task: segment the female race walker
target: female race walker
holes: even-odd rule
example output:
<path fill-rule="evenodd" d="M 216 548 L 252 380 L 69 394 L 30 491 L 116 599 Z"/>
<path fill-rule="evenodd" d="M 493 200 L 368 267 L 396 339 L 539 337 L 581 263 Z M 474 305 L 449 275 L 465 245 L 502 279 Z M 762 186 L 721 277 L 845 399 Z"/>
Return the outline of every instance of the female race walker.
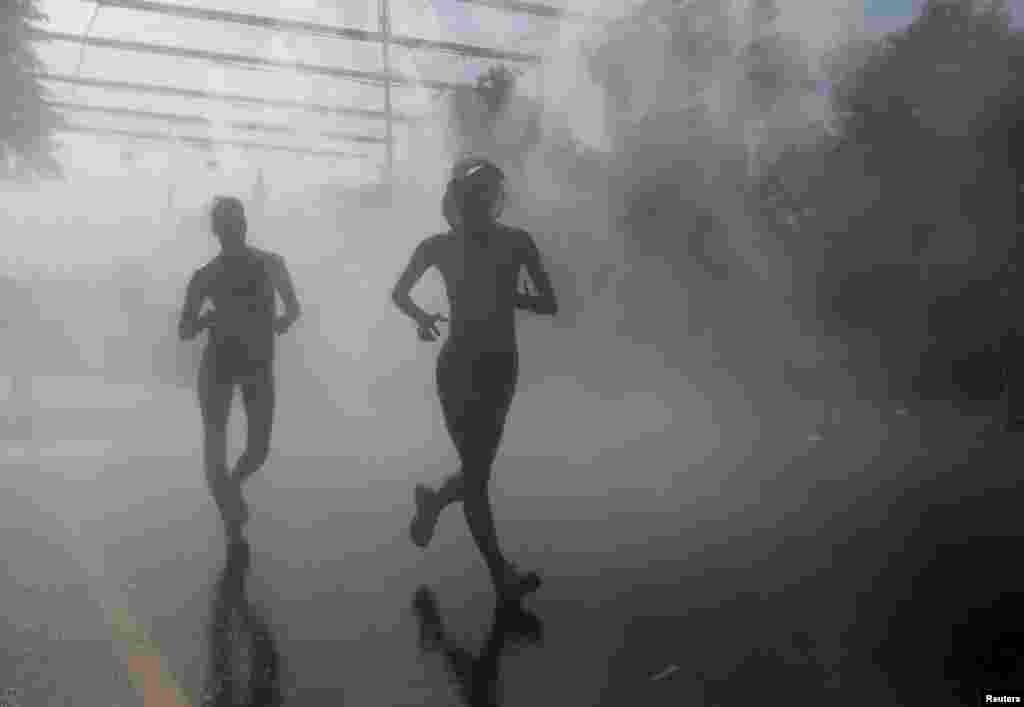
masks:
<path fill-rule="evenodd" d="M 200 365 L 198 391 L 204 431 L 204 467 L 207 482 L 230 535 L 236 539 L 249 516 L 241 491 L 241 483 L 262 467 L 268 457 L 275 402 L 274 364 L 275 334 L 285 333 L 300 316 L 300 308 L 285 261 L 280 256 L 251 247 L 246 242 L 247 223 L 242 202 L 232 197 L 217 197 L 211 212 L 211 229 L 220 242 L 222 253 L 194 273 L 188 285 L 178 333 L 182 340 L 192 340 L 206 328 L 210 332 Z M 247 425 L 246 447 L 229 476 L 227 464 L 227 425 L 235 386 L 241 386 Z M 286 307 L 284 316 L 277 317 L 277 293 Z M 200 316 L 204 301 L 209 300 L 214 310 Z"/>
<path fill-rule="evenodd" d="M 533 239 L 527 232 L 497 223 L 505 200 L 504 176 L 500 169 L 486 160 L 470 159 L 456 164 L 444 198 L 443 209 L 452 231 L 429 237 L 419 244 L 391 294 L 397 307 L 416 322 L 421 340 L 434 341 L 439 335 L 437 323 L 449 320 L 439 314 L 429 315 L 414 303 L 408 294 L 428 268 L 437 266 L 443 278 L 450 309 L 450 331 L 437 360 L 436 381 L 445 422 L 461 462 L 460 472 L 449 477 L 437 491 L 419 484 L 415 489 L 416 512 L 409 531 L 415 545 L 428 546 L 440 512 L 452 502 L 461 501 L 469 528 L 484 559 L 500 599 L 514 602 L 541 586 L 537 573 L 523 573 L 505 559 L 499 547 L 488 495 L 489 478 L 519 374 L 515 326 L 515 308 L 547 315 L 557 314 L 556 298 Z M 540 295 L 526 295 L 516 290 L 524 266 Z"/>

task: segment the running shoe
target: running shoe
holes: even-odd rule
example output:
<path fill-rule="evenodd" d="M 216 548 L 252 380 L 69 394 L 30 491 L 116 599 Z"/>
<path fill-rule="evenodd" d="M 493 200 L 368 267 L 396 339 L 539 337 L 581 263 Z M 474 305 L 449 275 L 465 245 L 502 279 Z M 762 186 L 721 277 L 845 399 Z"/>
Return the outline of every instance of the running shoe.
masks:
<path fill-rule="evenodd" d="M 416 485 L 414 492 L 414 499 L 416 507 L 416 512 L 410 526 L 410 536 L 414 544 L 421 548 L 427 548 L 433 536 L 441 509 L 436 499 L 437 493 L 425 485 Z"/>
<path fill-rule="evenodd" d="M 498 591 L 500 602 L 509 603 L 521 601 L 524 597 L 538 590 L 542 584 L 542 580 L 537 572 L 522 572 L 510 563 Z"/>

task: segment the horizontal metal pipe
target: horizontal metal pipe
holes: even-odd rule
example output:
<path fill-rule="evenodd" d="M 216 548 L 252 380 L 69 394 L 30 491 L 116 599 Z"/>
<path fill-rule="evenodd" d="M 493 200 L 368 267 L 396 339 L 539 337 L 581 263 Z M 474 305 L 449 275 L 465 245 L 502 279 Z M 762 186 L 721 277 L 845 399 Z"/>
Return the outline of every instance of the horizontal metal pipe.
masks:
<path fill-rule="evenodd" d="M 383 33 L 351 28 L 340 27 L 262 16 L 142 0 L 97 0 L 98 5 L 150 12 L 193 19 L 241 24 L 277 31 L 287 31 L 359 41 L 380 43 L 384 41 Z M 423 39 L 392 34 L 389 39 L 392 44 L 406 48 L 437 51 L 475 58 L 532 63 L 538 63 L 542 58 L 533 54 L 500 50 L 472 45 Z"/>
<path fill-rule="evenodd" d="M 36 72 L 33 76 L 44 81 L 132 92 L 226 102 L 235 104 L 264 106 L 296 109 L 324 114 L 342 115 L 372 119 L 385 119 L 385 111 L 338 106 L 332 106 L 279 99 L 269 99 L 246 95 L 205 90 L 176 88 L 154 84 L 118 81 L 41 72 Z M 393 120 L 404 122 L 412 122 L 422 118 L 396 113 Z"/>
<path fill-rule="evenodd" d="M 58 128 L 56 132 L 74 133 L 113 137 L 122 137 L 140 140 L 191 144 L 203 147 L 231 146 L 249 149 L 288 152 L 292 153 L 337 158 L 356 158 L 361 159 L 370 158 L 369 154 L 324 150 L 318 150 L 250 141 L 226 140 L 192 136 L 181 136 L 164 133 L 92 127 L 73 123 L 68 123 Z"/>
<path fill-rule="evenodd" d="M 55 101 L 43 101 L 54 108 L 74 111 L 99 113 L 117 116 L 125 116 L 187 124 L 216 125 L 215 121 L 203 116 L 149 111 L 117 107 L 109 107 L 78 103 Z M 224 124 L 235 129 L 297 135 L 303 134 L 289 126 L 255 122 L 240 122 L 226 121 Z M 318 132 L 318 135 L 329 138 L 369 144 L 384 144 L 387 140 L 382 137 L 330 131 Z"/>
<path fill-rule="evenodd" d="M 380 72 L 361 71 L 327 66 L 279 61 L 258 57 L 168 46 L 143 42 L 120 40 L 53 32 L 32 28 L 28 33 L 35 39 L 49 41 L 61 41 L 118 50 L 157 54 L 253 68 L 275 68 L 310 74 L 382 84 L 388 77 L 393 84 L 409 86 L 419 85 L 431 88 L 445 90 L 454 89 L 466 84 L 417 79 L 400 75 L 389 76 Z"/>

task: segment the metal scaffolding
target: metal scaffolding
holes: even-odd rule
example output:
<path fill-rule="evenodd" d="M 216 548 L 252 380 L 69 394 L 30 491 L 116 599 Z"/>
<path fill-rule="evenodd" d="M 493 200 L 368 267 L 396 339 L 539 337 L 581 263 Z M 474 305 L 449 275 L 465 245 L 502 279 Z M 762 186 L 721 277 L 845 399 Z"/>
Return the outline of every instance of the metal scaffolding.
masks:
<path fill-rule="evenodd" d="M 241 24 L 281 32 L 289 32 L 356 41 L 382 43 L 386 42 L 404 48 L 437 51 L 470 58 L 531 63 L 539 63 L 541 59 L 538 55 L 525 53 L 504 51 L 467 44 L 437 41 L 398 35 L 390 35 L 390 30 L 382 27 L 379 32 L 287 20 L 269 17 L 142 0 L 96 0 L 97 5 L 130 9 L 199 20 Z"/>
<path fill-rule="evenodd" d="M 384 139 L 343 133 L 321 133 L 326 137 L 350 141 L 385 144 L 387 152 L 386 179 L 390 184 L 394 173 L 394 121 L 411 122 L 414 118 L 394 113 L 392 101 L 393 86 L 420 86 L 446 91 L 469 85 L 465 83 L 421 79 L 392 72 L 391 47 L 446 53 L 469 59 L 486 59 L 537 65 L 542 57 L 533 54 L 500 50 L 468 44 L 438 41 L 392 34 L 388 0 L 379 0 L 379 32 L 146 0 L 94 0 L 96 4 L 93 20 L 101 8 L 117 8 L 209 22 L 233 23 L 278 32 L 296 33 L 354 41 L 379 43 L 382 49 L 383 71 L 364 71 L 351 68 L 278 61 L 267 58 L 142 42 L 71 34 L 32 29 L 34 38 L 43 41 L 57 41 L 124 51 L 148 53 L 252 69 L 276 69 L 384 86 L 384 111 L 322 105 L 200 90 L 38 72 L 37 77 L 45 81 L 154 94 L 224 101 L 230 103 L 294 108 L 328 114 L 357 116 L 385 120 Z M 252 142 L 173 137 L 158 133 L 88 128 L 78 125 L 74 131 L 148 139 L 170 139 L 208 146 L 224 144 L 263 149 L 279 149 L 310 154 L 352 155 L 319 150 L 305 150 Z M 64 102 L 52 104 L 57 108 L 163 120 L 174 123 L 213 124 L 203 117 Z M 546 6 L 509 0 L 459 0 L 501 7 L 508 10 L 558 19 L 572 17 L 569 13 Z M 250 122 L 225 124 L 236 129 L 297 134 L 286 126 Z"/>
<path fill-rule="evenodd" d="M 354 158 L 361 159 L 370 158 L 369 154 L 327 150 L 318 150 L 254 141 L 230 140 L 178 135 L 167 133 L 91 127 L 70 122 L 60 128 L 65 132 L 117 137 L 125 137 L 141 140 L 191 144 L 202 147 L 229 146 L 255 150 L 279 151 L 306 155 L 339 158 Z"/>
<path fill-rule="evenodd" d="M 573 12 L 540 3 L 524 2 L 517 0 L 457 0 L 462 3 L 476 5 L 511 13 L 523 14 L 555 20 L 570 20 L 588 23 L 600 24 L 611 22 L 609 18 L 599 16 Z"/>
<path fill-rule="evenodd" d="M 155 54 L 197 60 L 246 68 L 269 68 L 286 70 L 296 73 L 316 75 L 379 84 L 389 80 L 394 84 L 409 86 L 423 86 L 435 89 L 450 90 L 466 84 L 421 79 L 384 72 L 375 72 L 297 62 L 289 62 L 245 55 L 186 48 L 144 42 L 92 37 L 34 29 L 30 32 L 36 40 L 61 41 L 124 51 Z"/>
<path fill-rule="evenodd" d="M 323 114 L 331 114 L 383 120 L 386 116 L 384 111 L 343 106 L 333 106 L 280 99 L 270 99 L 246 95 L 195 89 L 186 89 L 146 83 L 128 82 L 76 77 L 71 75 L 38 72 L 33 75 L 42 81 L 79 86 L 84 86 L 138 93 L 200 99 L 235 104 L 295 109 Z M 419 118 L 399 113 L 392 113 L 392 119 L 396 122 L 412 122 Z"/>
<path fill-rule="evenodd" d="M 560 19 L 565 17 L 569 14 L 562 9 L 537 3 L 520 2 L 516 0 L 458 0 L 460 2 L 479 5 L 510 12 L 525 14 L 553 19 Z"/>
<path fill-rule="evenodd" d="M 379 0 L 379 17 L 383 63 L 387 77 L 384 84 L 385 98 L 386 126 L 387 154 L 385 182 L 390 186 L 393 182 L 394 160 L 393 125 L 392 114 L 392 96 L 390 74 L 391 63 L 390 58 L 391 31 L 390 24 L 390 14 L 388 0 Z"/>
<path fill-rule="evenodd" d="M 61 110 L 76 112 L 88 112 L 164 121 L 179 124 L 195 124 L 213 127 L 217 122 L 203 116 L 160 112 L 59 101 L 43 101 L 48 105 Z M 239 130 L 247 131 L 297 135 L 302 134 L 292 126 L 250 121 L 225 121 L 222 125 Z M 336 131 L 319 131 L 317 135 L 329 139 L 368 144 L 384 144 L 386 139 L 378 136 L 356 134 Z"/>

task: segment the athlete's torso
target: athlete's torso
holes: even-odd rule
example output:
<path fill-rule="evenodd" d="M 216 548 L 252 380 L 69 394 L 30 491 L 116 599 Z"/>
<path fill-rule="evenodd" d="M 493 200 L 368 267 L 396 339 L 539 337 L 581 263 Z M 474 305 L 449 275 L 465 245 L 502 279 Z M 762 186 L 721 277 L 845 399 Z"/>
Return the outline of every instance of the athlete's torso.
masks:
<path fill-rule="evenodd" d="M 220 254 L 200 271 L 203 296 L 212 302 L 215 312 L 208 345 L 217 349 L 243 349 L 251 360 L 269 360 L 273 358 L 274 340 L 274 321 L 276 313 L 275 289 L 272 274 L 274 254 L 251 248 L 237 254 Z"/>
<path fill-rule="evenodd" d="M 483 241 L 453 233 L 434 236 L 427 240 L 429 262 L 441 271 L 449 303 L 450 332 L 446 347 L 456 346 L 477 351 L 515 351 L 515 295 L 523 257 L 526 233 L 497 223 Z"/>

